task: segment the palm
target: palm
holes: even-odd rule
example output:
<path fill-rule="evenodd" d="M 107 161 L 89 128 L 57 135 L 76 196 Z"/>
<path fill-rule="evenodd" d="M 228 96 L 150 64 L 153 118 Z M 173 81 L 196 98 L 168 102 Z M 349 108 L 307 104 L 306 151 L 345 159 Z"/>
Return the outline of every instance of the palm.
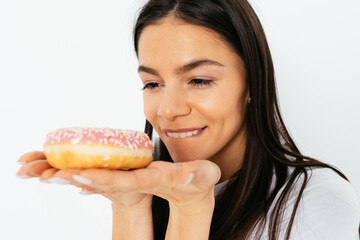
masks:
<path fill-rule="evenodd" d="M 154 194 L 178 205 L 185 205 L 200 201 L 204 196 L 209 194 L 220 177 L 220 170 L 217 165 L 207 160 L 198 160 L 187 162 L 177 163 L 173 163 L 162 161 L 156 161 L 152 162 L 145 168 L 137 169 L 128 171 L 124 170 L 98 169 L 55 169 L 48 165 L 45 157 L 42 152 L 32 152 L 21 157 L 20 161 L 26 163 L 19 171 L 20 175 L 38 176 L 43 180 L 47 180 L 55 178 L 65 179 L 74 185 L 93 192 L 102 194 L 102 195 L 118 205 L 127 207 L 131 207 L 140 204 L 149 204 Z M 91 180 L 91 184 L 85 184 L 77 182 L 72 178 L 75 174 Z M 190 184 L 185 185 L 192 173 L 195 177 Z"/>

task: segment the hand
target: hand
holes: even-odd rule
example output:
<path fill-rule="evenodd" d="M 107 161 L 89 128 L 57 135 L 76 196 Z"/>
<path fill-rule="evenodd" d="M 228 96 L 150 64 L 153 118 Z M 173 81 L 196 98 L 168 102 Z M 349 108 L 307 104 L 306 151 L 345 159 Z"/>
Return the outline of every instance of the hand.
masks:
<path fill-rule="evenodd" d="M 207 160 L 197 160 L 195 161 L 177 163 L 173 163 L 162 161 L 153 161 L 145 168 L 137 169 L 128 171 L 124 171 L 104 169 L 88 169 L 76 173 L 80 176 L 73 177 L 79 182 L 93 189 L 96 189 L 104 192 L 103 195 L 114 201 L 121 195 L 127 192 L 130 199 L 135 199 L 134 194 L 147 194 L 156 195 L 169 201 L 172 205 L 185 210 L 194 211 L 199 211 L 198 206 L 203 206 L 204 203 L 210 199 L 214 199 L 214 186 L 220 178 L 221 173 L 219 167 L 215 164 Z"/>
<path fill-rule="evenodd" d="M 28 176 L 32 177 L 37 176 L 43 181 L 70 183 L 85 190 L 101 194 L 109 199 L 119 206 L 128 208 L 138 204 L 151 204 L 151 199 L 150 195 L 154 194 L 168 200 L 174 206 L 192 211 L 201 209 L 192 206 L 198 206 L 209 198 L 213 198 L 213 192 L 214 186 L 220 178 L 221 173 L 219 167 L 215 164 L 207 160 L 197 160 L 188 162 L 176 163 L 172 163 L 161 161 L 153 161 L 145 168 L 137 169 L 128 171 L 105 169 L 66 169 L 60 170 L 53 168 L 47 163 L 45 155 L 41 152 L 33 152 L 23 155 L 18 162 L 26 164 L 18 171 L 18 176 Z"/>
<path fill-rule="evenodd" d="M 94 188 L 74 180 L 74 176 L 80 176 L 84 172 L 90 171 L 92 170 L 74 169 L 65 169 L 61 170 L 54 168 L 49 165 L 43 152 L 37 151 L 27 153 L 20 157 L 18 162 L 23 165 L 18 172 L 17 176 L 26 178 L 33 177 L 39 177 L 40 181 L 49 183 L 72 184 L 78 187 L 82 188 L 84 194 L 93 193 L 99 193 L 111 200 L 116 205 L 120 208 L 124 207 L 128 208 L 132 207 L 136 208 L 140 205 L 143 207 L 151 207 L 152 195 L 143 193 L 114 191 L 114 190 L 106 186 Z M 111 176 L 115 172 L 120 170 L 92 169 L 100 171 L 96 174 L 96 178 L 101 178 L 104 176 Z"/>
<path fill-rule="evenodd" d="M 72 184 L 79 187 L 88 192 L 99 193 L 108 198 L 113 202 L 113 239 L 153 239 L 153 229 L 151 203 L 152 203 L 152 195 L 144 193 L 114 191 L 110 188 L 105 187 L 103 188 L 93 188 L 87 185 L 81 183 L 81 174 L 89 170 L 77 169 L 67 169 L 61 170 L 53 168 L 49 165 L 43 152 L 31 152 L 23 155 L 18 162 L 25 165 L 19 170 L 17 175 L 20 177 L 40 177 L 40 181 L 67 184 Z M 114 172 L 121 170 L 101 170 L 97 175 L 95 172 L 95 177 L 100 178 L 104 176 L 110 177 Z M 78 181 L 74 181 L 75 177 Z"/>

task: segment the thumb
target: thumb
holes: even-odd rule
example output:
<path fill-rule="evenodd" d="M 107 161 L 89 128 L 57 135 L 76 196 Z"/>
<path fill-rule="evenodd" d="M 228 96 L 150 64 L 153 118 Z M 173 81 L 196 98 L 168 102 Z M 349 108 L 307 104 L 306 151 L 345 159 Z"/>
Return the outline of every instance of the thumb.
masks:
<path fill-rule="evenodd" d="M 187 179 L 182 182 L 183 185 L 194 184 L 200 189 L 204 191 L 208 190 L 209 188 L 214 186 L 219 180 L 221 176 L 221 171 L 219 167 L 214 163 L 208 160 L 197 160 L 189 162 L 184 167 L 186 168 L 185 172 L 187 172 L 187 178 L 183 177 L 183 179 Z"/>
<path fill-rule="evenodd" d="M 150 189 L 157 186 L 164 181 L 164 173 L 169 172 L 170 163 L 165 162 L 161 164 L 158 161 L 158 164 L 151 164 L 146 168 L 135 169 L 129 171 L 125 170 L 105 169 L 88 169 L 84 170 L 76 176 L 72 177 L 77 181 L 83 184 L 94 187 L 100 188 L 107 191 L 125 191 L 123 192 L 132 191 L 136 191 L 141 192 L 141 191 Z M 155 166 L 164 165 L 168 167 L 164 169 Z"/>

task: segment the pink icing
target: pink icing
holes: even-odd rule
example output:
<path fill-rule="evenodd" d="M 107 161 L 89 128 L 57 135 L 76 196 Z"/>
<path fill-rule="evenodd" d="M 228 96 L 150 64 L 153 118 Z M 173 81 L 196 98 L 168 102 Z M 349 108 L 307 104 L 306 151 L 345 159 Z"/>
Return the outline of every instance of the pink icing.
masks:
<path fill-rule="evenodd" d="M 152 149 L 152 145 L 151 141 L 145 133 L 139 131 L 129 130 L 121 130 L 106 128 L 85 128 L 76 127 L 70 128 L 59 129 L 51 132 L 47 134 L 46 140 L 44 145 L 67 143 L 76 144 L 93 144 L 115 146 L 126 148 L 134 150 L 143 148 L 147 148 Z"/>

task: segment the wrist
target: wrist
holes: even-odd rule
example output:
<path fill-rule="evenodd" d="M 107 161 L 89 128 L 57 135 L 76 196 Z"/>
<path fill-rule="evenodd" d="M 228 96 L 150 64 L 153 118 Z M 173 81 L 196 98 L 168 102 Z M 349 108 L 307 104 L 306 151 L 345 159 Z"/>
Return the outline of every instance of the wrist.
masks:
<path fill-rule="evenodd" d="M 134 205 L 127 207 L 122 204 L 117 204 L 113 202 L 112 204 L 113 220 L 113 231 L 112 229 L 113 240 L 125 240 L 127 239 L 142 240 L 146 239 L 153 240 L 153 231 L 152 212 L 151 203 L 150 206 L 147 202 L 144 204 L 140 204 Z"/>
<path fill-rule="evenodd" d="M 215 198 L 212 192 L 212 195 L 208 195 L 200 201 L 189 204 L 183 204 L 173 203 L 169 202 L 170 212 L 169 220 L 166 235 L 166 239 L 177 240 L 185 239 L 189 240 L 196 239 L 196 240 L 209 239 L 210 228 L 215 204 Z"/>
<path fill-rule="evenodd" d="M 153 195 L 149 194 L 147 195 L 138 199 L 135 199 L 131 197 L 129 201 L 125 201 L 125 199 L 121 199 L 120 201 L 114 200 L 116 199 L 111 199 L 112 203 L 113 210 L 123 212 L 140 211 L 148 209 L 151 209 Z"/>
<path fill-rule="evenodd" d="M 177 214 L 186 216 L 189 215 L 193 216 L 196 215 L 212 214 L 214 209 L 215 203 L 214 191 L 212 190 L 201 198 L 196 201 L 187 202 L 187 203 L 169 201 L 169 206 L 170 210 Z"/>

